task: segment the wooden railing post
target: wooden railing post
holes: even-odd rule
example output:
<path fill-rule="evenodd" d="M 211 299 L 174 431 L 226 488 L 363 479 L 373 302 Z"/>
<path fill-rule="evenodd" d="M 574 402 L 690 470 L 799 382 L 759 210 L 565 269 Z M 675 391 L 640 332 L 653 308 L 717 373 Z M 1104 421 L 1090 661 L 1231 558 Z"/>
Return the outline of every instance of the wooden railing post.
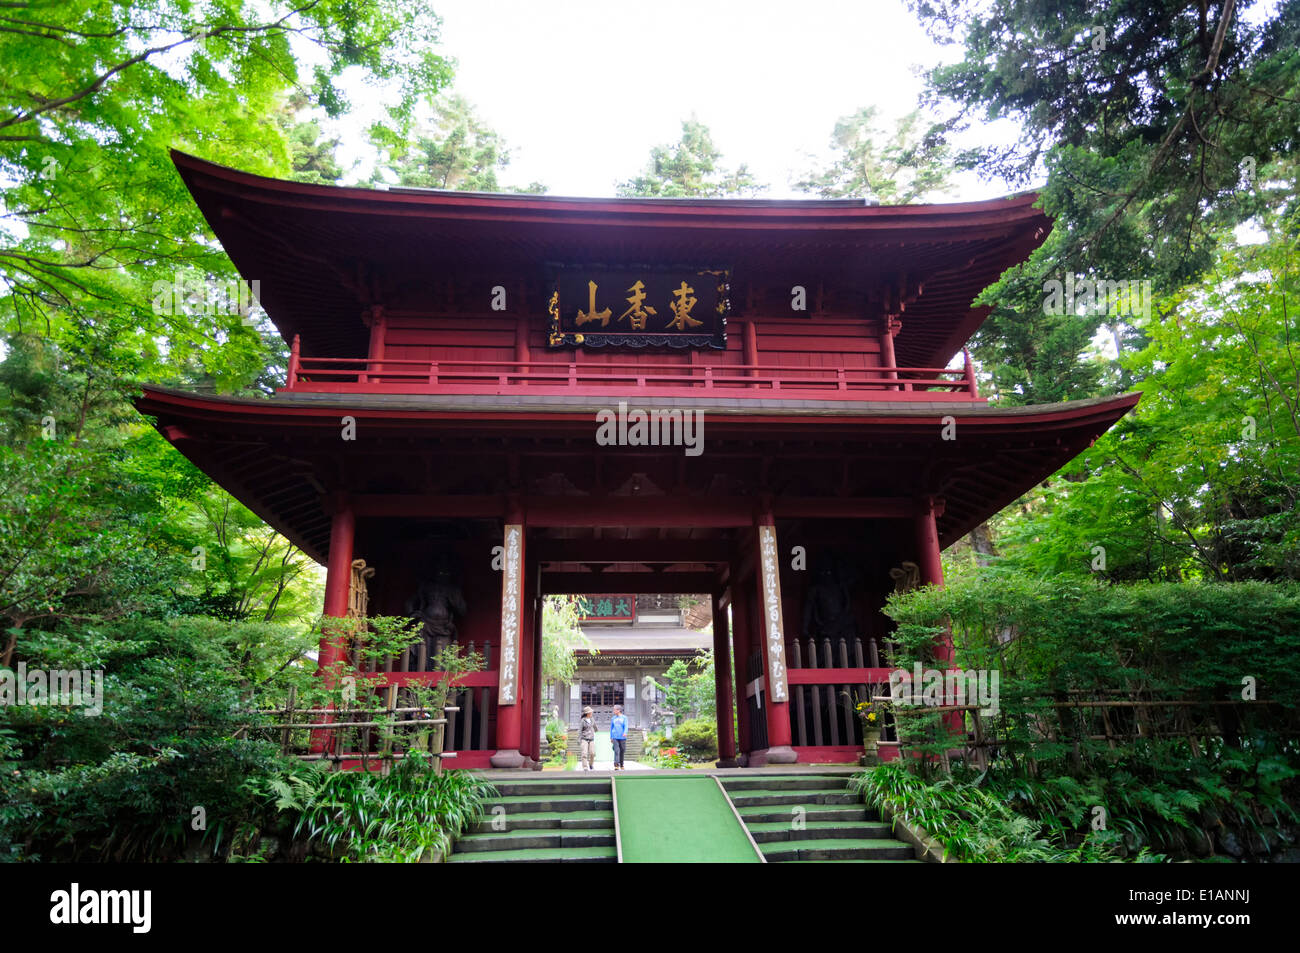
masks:
<path fill-rule="evenodd" d="M 298 382 L 299 371 L 300 367 L 300 335 L 295 334 L 292 340 L 288 367 L 287 372 L 286 389 L 291 390 L 295 389 Z"/>
<path fill-rule="evenodd" d="M 381 773 L 386 775 L 390 772 L 392 764 L 395 732 L 394 727 L 395 710 L 397 706 L 398 686 L 394 684 L 385 687 L 385 712 L 388 722 L 381 735 L 382 739 L 380 756 L 381 760 Z"/>
<path fill-rule="evenodd" d="M 292 685 L 288 687 L 285 710 L 285 727 L 281 734 L 281 754 L 287 756 L 291 750 L 291 726 L 293 722 L 293 716 L 296 700 L 296 687 Z"/>
<path fill-rule="evenodd" d="M 963 349 L 964 374 L 968 393 L 973 400 L 979 397 L 976 378 L 971 358 L 968 349 Z"/>

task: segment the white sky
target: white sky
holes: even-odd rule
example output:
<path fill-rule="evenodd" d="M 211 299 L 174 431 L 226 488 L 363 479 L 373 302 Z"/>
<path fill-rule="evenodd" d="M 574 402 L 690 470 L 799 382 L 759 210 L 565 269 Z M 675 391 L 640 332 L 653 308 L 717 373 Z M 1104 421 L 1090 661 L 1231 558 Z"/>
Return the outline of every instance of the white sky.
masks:
<path fill-rule="evenodd" d="M 457 60 L 455 86 L 510 146 L 511 164 L 500 177 L 507 185 L 541 181 L 557 195 L 613 195 L 616 184 L 641 172 L 653 145 L 678 141 L 681 121 L 695 113 L 711 130 L 728 168 L 745 161 L 774 197 L 792 197 L 790 177 L 809 168 L 808 153 L 825 154 L 835 119 L 874 104 L 887 123 L 915 108 L 922 86 L 917 69 L 959 57 L 957 49 L 934 46 L 900 0 L 806 0 L 796 5 L 760 0 L 659 0 L 639 3 L 586 0 L 432 0 L 443 21 L 442 53 Z M 960 180 L 952 200 L 985 198 L 1011 190 L 1002 183 L 984 183 L 972 176 Z M 365 155 L 359 144 L 343 150 L 345 160 Z M 345 135 L 345 143 L 360 143 L 360 135 Z"/>

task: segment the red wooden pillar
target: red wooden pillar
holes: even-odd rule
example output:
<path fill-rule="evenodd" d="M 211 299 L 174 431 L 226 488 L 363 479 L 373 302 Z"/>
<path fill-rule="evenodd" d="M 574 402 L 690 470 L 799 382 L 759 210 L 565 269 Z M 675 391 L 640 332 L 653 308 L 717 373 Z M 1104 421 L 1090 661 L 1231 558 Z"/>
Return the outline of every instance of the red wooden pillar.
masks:
<path fill-rule="evenodd" d="M 713 641 L 715 676 L 715 692 L 717 711 L 718 767 L 733 767 L 737 766 L 733 713 L 733 696 L 730 629 L 724 593 L 715 593 L 712 602 Z"/>
<path fill-rule="evenodd" d="M 540 743 L 541 671 L 542 654 L 540 641 L 541 631 L 539 616 L 540 564 L 526 560 L 525 611 L 521 635 L 522 655 L 521 705 L 525 706 L 521 714 L 521 753 L 540 764 Z"/>
<path fill-rule="evenodd" d="M 924 497 L 919 504 L 919 510 L 914 518 L 915 540 L 921 585 L 933 585 L 939 587 L 944 585 L 940 543 L 937 531 L 936 519 L 943 514 L 944 506 L 943 500 L 935 497 Z M 953 655 L 951 635 L 949 632 L 936 648 L 935 659 L 940 662 L 951 662 Z"/>
<path fill-rule="evenodd" d="M 752 750 L 748 688 L 749 684 L 763 673 L 750 671 L 749 659 L 751 650 L 751 618 L 746 584 L 734 571 L 731 582 L 732 635 L 734 644 L 737 723 L 740 751 L 746 753 Z"/>
<path fill-rule="evenodd" d="M 932 585 L 943 588 L 944 582 L 940 548 L 936 519 L 944 513 L 944 500 L 931 496 L 921 499 L 919 510 L 914 519 L 916 542 L 921 585 Z M 950 629 L 946 629 L 936 646 L 934 653 L 936 663 L 945 668 L 951 668 L 954 657 L 954 648 Z M 953 712 L 944 717 L 943 721 L 952 734 L 959 737 L 965 734 L 965 715 L 960 712 Z M 954 703 L 956 699 L 945 699 L 946 703 Z"/>
<path fill-rule="evenodd" d="M 894 336 L 901 328 L 901 322 L 898 322 L 894 314 L 886 314 L 884 320 L 884 328 L 881 338 L 881 354 L 883 367 L 892 369 L 886 371 L 884 377 L 893 380 L 898 378 L 896 367 L 896 358 L 894 344 Z M 898 390 L 898 386 L 891 386 L 887 389 Z"/>
<path fill-rule="evenodd" d="M 749 366 L 744 374 L 751 377 L 758 377 L 760 372 L 757 367 L 758 359 L 757 331 L 752 316 L 743 323 L 743 337 L 744 363 Z M 749 387 L 758 387 L 760 384 L 754 383 Z"/>
<path fill-rule="evenodd" d="M 785 655 L 785 630 L 782 611 L 779 573 L 780 555 L 776 538 L 775 523 L 770 508 L 765 506 L 757 518 L 756 543 L 758 548 L 759 606 L 762 622 L 757 632 L 763 641 L 764 676 L 766 685 L 765 702 L 768 742 L 765 759 L 767 763 L 794 763 L 798 758 L 792 746 L 788 682 Z"/>
<path fill-rule="evenodd" d="M 367 366 L 367 373 L 381 373 L 383 369 L 382 361 L 385 355 L 387 322 L 386 314 L 383 305 L 373 305 L 368 311 L 368 322 L 370 329 Z M 363 376 L 362 380 L 369 379 Z"/>
<path fill-rule="evenodd" d="M 334 497 L 323 614 L 326 619 L 345 619 L 348 613 L 355 531 L 355 516 L 347 497 L 341 494 Z M 345 655 L 346 637 L 336 632 L 323 631 L 318 652 L 318 674 L 327 688 L 332 688 L 336 683 L 338 665 Z M 312 735 L 311 752 L 320 754 L 330 747 L 330 731 L 316 731 Z M 328 723 L 331 719 L 326 715 L 322 720 Z"/>
<path fill-rule="evenodd" d="M 524 679 L 522 644 L 526 629 L 525 618 L 528 607 L 525 601 L 525 558 L 523 514 L 518 505 L 512 504 L 506 518 L 503 536 L 502 571 L 501 637 L 498 655 L 497 749 L 490 759 L 493 768 L 516 768 L 524 766 L 526 758 L 521 749 L 521 735 L 524 725 L 521 683 Z"/>
<path fill-rule="evenodd" d="M 530 350 L 528 338 L 529 326 L 529 317 L 526 311 L 517 318 L 515 337 L 515 350 L 516 372 L 521 378 L 520 383 L 527 383 L 522 379 L 527 377 L 531 369 L 528 365 L 530 358 Z"/>

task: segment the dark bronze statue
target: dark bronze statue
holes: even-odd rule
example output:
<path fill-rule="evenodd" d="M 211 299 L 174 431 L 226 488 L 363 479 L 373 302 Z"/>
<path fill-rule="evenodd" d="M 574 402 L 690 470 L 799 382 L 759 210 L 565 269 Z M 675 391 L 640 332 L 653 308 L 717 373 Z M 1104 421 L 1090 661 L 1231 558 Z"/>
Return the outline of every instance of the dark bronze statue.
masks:
<path fill-rule="evenodd" d="M 803 610 L 803 630 L 805 635 L 819 639 L 830 638 L 834 644 L 842 637 L 851 643 L 858 633 L 852 605 L 852 593 L 853 569 L 846 561 L 827 553 L 817 561 L 813 578 L 805 595 Z"/>
<path fill-rule="evenodd" d="M 456 620 L 466 615 L 467 607 L 451 561 L 441 556 L 436 562 L 432 578 L 420 585 L 415 595 L 406 602 L 405 611 L 411 617 L 423 623 L 420 634 L 427 650 L 426 658 L 431 659 L 445 646 L 455 641 L 457 633 Z"/>

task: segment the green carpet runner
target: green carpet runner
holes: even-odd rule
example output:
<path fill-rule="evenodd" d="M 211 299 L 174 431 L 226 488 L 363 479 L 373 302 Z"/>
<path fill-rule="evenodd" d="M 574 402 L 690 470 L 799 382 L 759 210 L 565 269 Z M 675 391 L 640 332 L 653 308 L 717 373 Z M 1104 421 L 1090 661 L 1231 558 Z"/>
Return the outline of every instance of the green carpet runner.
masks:
<path fill-rule="evenodd" d="M 623 863 L 681 863 L 704 862 L 729 863 L 759 863 L 760 859 L 727 799 L 712 777 L 663 776 L 630 778 L 621 776 L 614 779 L 618 813 L 619 837 Z"/>

